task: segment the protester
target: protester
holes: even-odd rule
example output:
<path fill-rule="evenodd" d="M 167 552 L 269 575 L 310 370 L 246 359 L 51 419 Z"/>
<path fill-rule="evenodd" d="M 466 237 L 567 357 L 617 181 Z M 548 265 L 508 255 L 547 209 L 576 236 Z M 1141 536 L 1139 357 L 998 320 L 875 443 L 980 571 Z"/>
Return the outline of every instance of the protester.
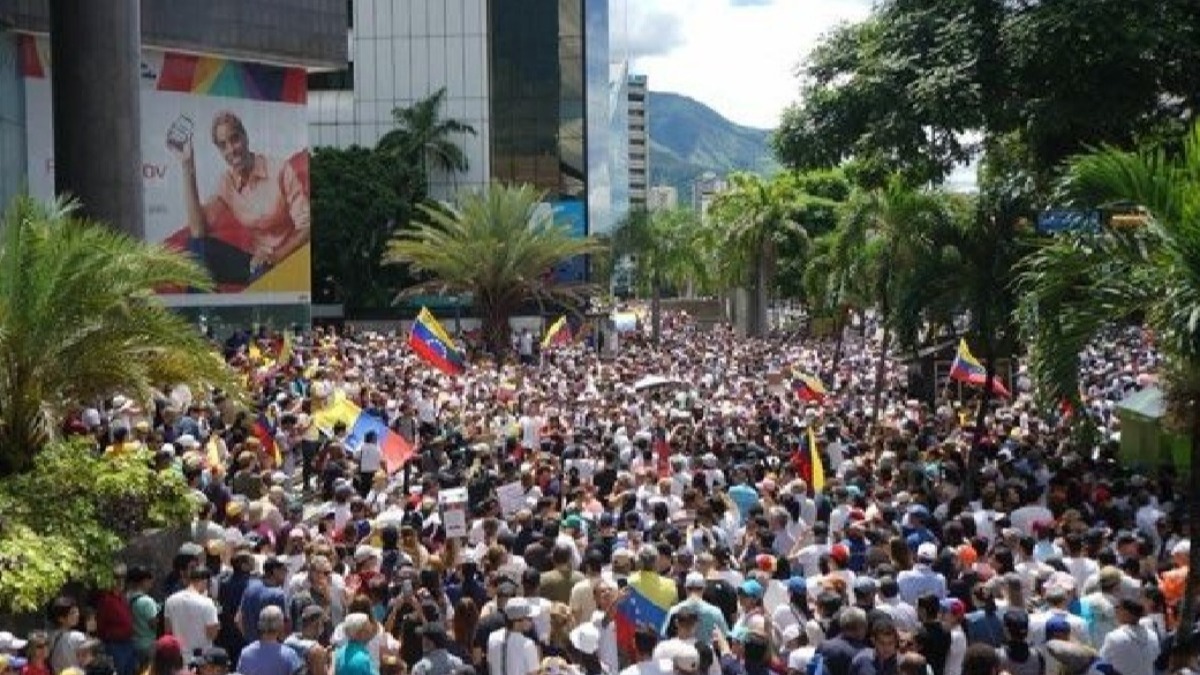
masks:
<path fill-rule="evenodd" d="M 1112 663 L 1122 675 L 1140 675 L 1170 645 L 1179 620 L 1190 545 L 1184 534 L 1183 485 L 1172 466 L 1133 466 L 1117 459 L 1118 404 L 1127 394 L 1153 385 L 1161 363 L 1147 334 L 1115 328 L 1081 353 L 1081 407 L 1039 409 L 1022 365 L 1013 372 L 1012 397 L 994 400 L 977 416 L 978 389 L 952 384 L 922 403 L 906 392 L 908 367 L 891 353 L 879 364 L 878 326 L 867 316 L 841 344 L 790 333 L 745 340 L 721 325 L 704 331 L 684 315 L 670 315 L 659 346 L 637 333 L 623 334 L 619 354 L 599 354 L 584 340 L 538 348 L 532 333 L 515 333 L 516 359 L 474 362 L 465 372 L 444 372 L 420 360 L 401 335 L 322 331 L 301 335 L 239 334 L 224 345 L 229 363 L 244 373 L 256 405 L 240 411 L 231 396 L 175 389 L 142 403 L 123 396 L 79 413 L 99 453 L 153 452 L 157 466 L 185 477 L 197 501 L 190 537 L 156 587 L 152 571 L 132 565 L 118 588 L 84 609 L 65 597 L 51 609 L 51 634 L 8 643 L 28 675 L 61 675 L 93 634 L 116 661 L 130 640 L 137 662 L 165 675 L 175 663 L 220 646 L 229 661 L 262 672 L 377 674 L 403 668 L 426 675 L 550 675 L 709 673 L 855 674 L 929 671 L 935 675 L 1031 674 L 1090 654 L 1086 668 Z M 1081 417 L 1097 425 L 1098 443 L 1082 447 L 1068 425 Z M 121 595 L 129 602 L 129 631 L 119 620 Z M 822 380 L 824 392 L 813 392 L 800 376 Z"/>

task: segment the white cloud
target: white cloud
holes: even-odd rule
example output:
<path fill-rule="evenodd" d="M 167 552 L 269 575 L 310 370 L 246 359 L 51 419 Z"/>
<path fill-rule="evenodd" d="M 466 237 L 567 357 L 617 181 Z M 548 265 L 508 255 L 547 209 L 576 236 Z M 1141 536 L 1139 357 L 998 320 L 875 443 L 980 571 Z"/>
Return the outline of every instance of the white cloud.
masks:
<path fill-rule="evenodd" d="M 633 71 L 648 75 L 650 89 L 682 93 L 705 103 L 739 124 L 767 128 L 776 126 L 782 110 L 799 96 L 795 68 L 816 43 L 819 37 L 841 22 L 863 19 L 869 13 L 871 0 L 630 0 L 628 10 L 629 51 Z"/>

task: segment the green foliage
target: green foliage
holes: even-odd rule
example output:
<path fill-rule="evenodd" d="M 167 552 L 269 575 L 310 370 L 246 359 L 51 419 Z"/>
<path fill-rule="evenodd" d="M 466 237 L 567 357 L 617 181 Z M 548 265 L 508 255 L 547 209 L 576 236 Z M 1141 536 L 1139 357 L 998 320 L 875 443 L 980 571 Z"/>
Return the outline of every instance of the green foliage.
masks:
<path fill-rule="evenodd" d="M 396 127 L 381 138 L 377 146 L 378 150 L 402 166 L 420 167 L 422 179 L 428 180 L 429 163 L 447 173 L 464 172 L 469 168 L 466 155 L 452 138 L 458 135 L 476 135 L 476 130 L 472 126 L 457 119 L 442 117 L 442 109 L 447 91 L 443 87 L 428 97 L 416 102 L 411 106 L 393 108 L 392 115 Z M 427 184 L 420 191 L 426 192 Z"/>
<path fill-rule="evenodd" d="M 1200 122 L 1172 146 L 1182 146 L 1178 154 L 1153 143 L 1130 153 L 1109 147 L 1072 160 L 1067 169 L 1063 192 L 1081 206 L 1136 205 L 1150 214 L 1143 228 L 1123 229 L 1111 227 L 1097 234 L 1082 233 L 1060 237 L 1031 255 L 1024 264 L 1019 279 L 1024 294 L 1018 315 L 1032 347 L 1031 371 L 1044 398 L 1078 401 L 1078 351 L 1110 321 L 1141 318 L 1156 334 L 1156 345 L 1167 361 L 1160 377 L 1168 396 L 1168 424 L 1189 423 L 1191 440 L 1190 493 L 1200 491 L 1200 190 Z M 1180 625 L 1194 625 L 1197 594 L 1200 589 L 1200 550 L 1195 550 L 1190 559 Z M 1200 540 L 1200 503 L 1192 499 L 1187 508 L 1188 536 Z M 1185 656 L 1186 644 L 1177 648 L 1176 657 Z"/>
<path fill-rule="evenodd" d="M 1200 100 L 1200 79 L 1193 65 L 1200 57 L 1200 7 L 1189 0 L 1131 3 L 1124 0 L 1064 0 L 1060 2 L 1001 2 L 970 0 L 883 0 L 865 21 L 840 27 L 827 35 L 810 55 L 802 70 L 802 102 L 788 109 L 772 143 L 783 164 L 795 168 L 834 166 L 853 157 L 855 177 L 868 187 L 880 187 L 888 175 L 898 172 L 912 185 L 938 181 L 979 149 L 967 140 L 967 132 L 981 132 L 986 151 L 993 140 L 1013 134 L 1025 151 L 1024 166 L 1044 185 L 1061 161 L 1086 148 L 1107 143 L 1129 148 L 1139 138 L 1171 138 L 1179 129 L 1180 121 L 1192 118 Z"/>
<path fill-rule="evenodd" d="M 1058 237 L 1032 254 L 1022 267 L 1019 279 L 1025 293 L 1019 315 L 1033 352 L 1032 373 L 1047 397 L 1077 397 L 1078 352 L 1107 322 L 1143 316 L 1157 336 L 1157 344 L 1172 364 L 1166 384 L 1176 401 L 1195 396 L 1200 375 L 1200 124 L 1184 138 L 1182 155 L 1172 156 L 1155 144 L 1130 153 L 1110 147 L 1075 159 L 1068 166 L 1062 192 L 1079 206 L 1139 205 L 1151 216 L 1146 227 L 1132 230 L 1107 229 L 1099 234 L 1078 234 Z"/>
<path fill-rule="evenodd" d="M 0 477 L 26 470 L 39 450 L 54 437 L 70 405 L 109 397 L 119 392 L 148 399 L 154 388 L 182 382 L 197 386 L 218 386 L 235 393 L 239 390 L 235 376 L 182 317 L 163 306 L 154 291 L 162 286 L 210 287 L 204 269 L 185 256 L 134 239 L 76 216 L 74 203 L 58 201 L 45 204 L 19 197 L 5 214 L 0 252 Z"/>
<path fill-rule="evenodd" d="M 543 196 L 529 186 L 512 187 L 495 184 L 484 192 L 464 192 L 453 207 L 421 206 L 422 217 L 412 229 L 401 231 L 390 243 L 384 261 L 410 265 L 415 272 L 429 276 L 429 280 L 409 287 L 404 294 L 439 293 L 471 296 L 483 319 L 485 338 L 495 355 L 507 348 L 508 319 L 525 302 L 577 301 L 588 288 L 555 283 L 551 274 L 556 267 L 572 258 L 602 250 L 595 239 L 575 237 L 565 228 L 554 223 L 551 210 L 543 202 Z"/>
<path fill-rule="evenodd" d="M 711 255 L 707 249 L 704 231 L 698 215 L 689 209 L 678 208 L 651 212 L 635 210 L 613 232 L 611 242 L 614 257 L 634 256 L 636 281 L 643 293 L 650 292 L 655 279 L 679 290 L 690 286 L 699 289 L 709 288 L 711 283 Z"/>
<path fill-rule="evenodd" d="M 472 126 L 455 119 L 441 117 L 446 93 L 444 89 L 409 106 L 395 108 L 392 112 L 395 128 L 385 134 L 374 149 L 353 146 L 349 148 L 317 148 L 311 161 L 312 183 L 314 292 L 318 301 L 344 303 L 350 311 L 387 309 L 398 291 L 414 282 L 407 268 L 383 264 L 387 243 L 399 232 L 408 227 L 428 195 L 430 167 L 453 174 L 468 170 L 465 154 L 455 141 L 456 137 L 476 134 Z"/>
<path fill-rule="evenodd" d="M 380 262 L 390 239 L 413 216 L 414 204 L 411 196 L 419 187 L 420 180 L 414 167 L 406 169 L 382 152 L 357 146 L 345 149 L 319 148 L 314 151 L 311 162 L 314 233 L 313 274 L 318 301 L 344 303 L 352 309 L 388 307 L 397 292 L 412 281 L 404 268 L 384 265 Z"/>
<path fill-rule="evenodd" d="M 147 529 L 186 525 L 195 508 L 189 490 L 178 471 L 154 472 L 149 452 L 135 453 L 120 457 L 99 457 L 85 444 L 55 442 L 45 448 L 34 461 L 31 471 L 0 479 L 0 575 L 0 607 L 10 611 L 29 612 L 44 606 L 70 580 L 101 586 L 111 583 L 113 562 L 129 536 Z"/>

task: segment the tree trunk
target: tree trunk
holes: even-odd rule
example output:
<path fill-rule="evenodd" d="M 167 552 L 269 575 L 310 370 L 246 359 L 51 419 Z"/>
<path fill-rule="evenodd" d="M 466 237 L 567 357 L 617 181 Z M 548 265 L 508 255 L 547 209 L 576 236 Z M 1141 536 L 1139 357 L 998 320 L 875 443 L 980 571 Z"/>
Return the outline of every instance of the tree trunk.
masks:
<path fill-rule="evenodd" d="M 832 383 L 836 375 L 843 349 L 846 324 L 846 319 L 849 312 L 849 308 L 837 308 L 835 318 L 835 330 L 837 335 L 834 350 L 833 358 L 828 371 L 825 375 L 824 383 Z"/>
<path fill-rule="evenodd" d="M 881 411 L 883 389 L 885 385 L 886 366 L 887 354 L 891 338 L 891 331 L 890 324 L 884 319 L 883 332 L 880 348 L 880 352 L 876 368 L 871 421 L 873 427 L 877 421 Z"/>
<path fill-rule="evenodd" d="M 753 305 L 753 314 L 751 318 L 750 327 L 752 336 L 765 336 L 769 331 L 769 320 L 768 316 L 769 308 L 770 272 L 769 268 L 770 260 L 769 244 L 765 239 L 761 245 L 757 259 Z"/>
<path fill-rule="evenodd" d="M 498 307 L 481 307 L 481 315 L 484 346 L 498 364 L 502 363 L 505 355 L 511 348 L 511 339 L 509 321 L 509 313 Z"/>
<path fill-rule="evenodd" d="M 652 331 L 652 339 L 655 345 L 659 344 L 661 340 L 662 322 L 662 284 L 660 276 L 657 270 L 653 273 L 652 282 L 651 313 Z"/>
<path fill-rule="evenodd" d="M 1191 648 L 1191 627 L 1195 623 L 1197 611 L 1196 597 L 1200 589 L 1200 529 L 1200 479 L 1200 396 L 1193 396 L 1190 408 L 1190 462 L 1188 482 L 1187 519 L 1188 538 L 1192 544 L 1189 557 L 1184 596 L 1176 635 L 1184 638 L 1174 640 L 1171 658 L 1172 662 L 1172 669 L 1185 665 Z"/>

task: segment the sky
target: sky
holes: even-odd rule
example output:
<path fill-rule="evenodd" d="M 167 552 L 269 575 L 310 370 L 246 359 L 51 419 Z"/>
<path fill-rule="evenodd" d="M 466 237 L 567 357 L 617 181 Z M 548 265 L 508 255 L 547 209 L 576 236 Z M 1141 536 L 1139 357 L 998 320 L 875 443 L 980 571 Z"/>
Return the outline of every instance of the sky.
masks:
<path fill-rule="evenodd" d="M 646 74 L 651 90 L 681 93 L 703 102 L 736 123 L 761 128 L 775 128 L 785 107 L 799 98 L 796 68 L 822 35 L 840 23 L 862 19 L 868 15 L 872 0 L 627 0 L 627 17 L 621 17 L 622 10 L 614 11 L 614 49 L 621 49 L 620 24 L 625 23 L 625 45 L 633 73 Z"/>

